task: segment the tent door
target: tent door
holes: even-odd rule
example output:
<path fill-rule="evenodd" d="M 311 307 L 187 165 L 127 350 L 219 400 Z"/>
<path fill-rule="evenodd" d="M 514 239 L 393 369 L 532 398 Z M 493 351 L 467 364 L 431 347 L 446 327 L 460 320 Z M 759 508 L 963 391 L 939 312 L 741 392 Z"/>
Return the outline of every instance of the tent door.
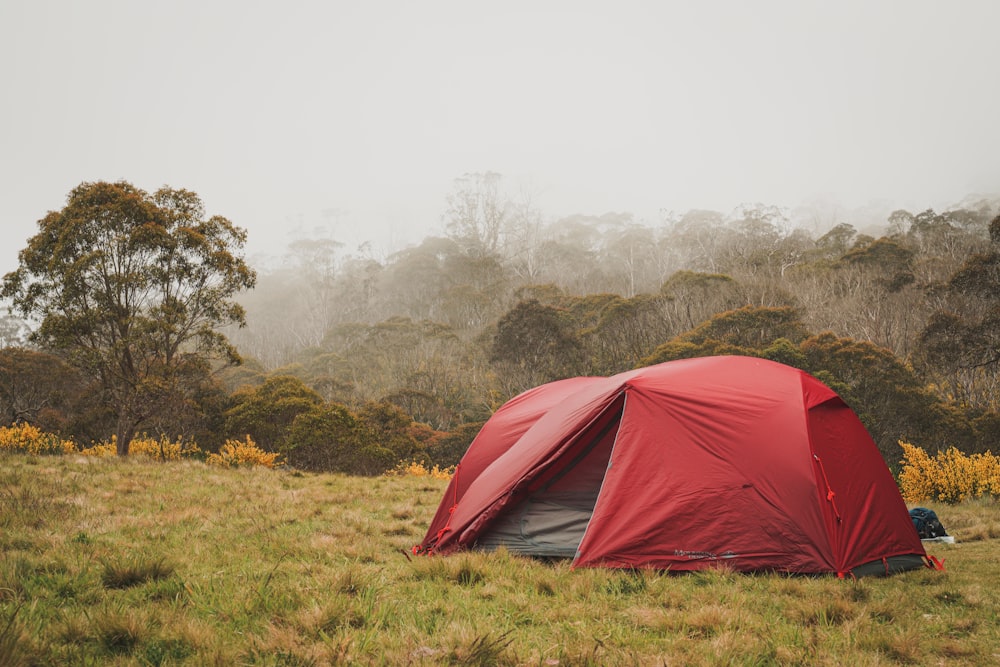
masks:
<path fill-rule="evenodd" d="M 548 557 L 574 557 L 593 512 L 603 481 L 620 423 L 623 401 L 619 400 L 614 402 L 580 434 L 562 457 L 541 477 L 537 486 L 522 500 L 503 512 L 479 538 L 475 548 L 493 550 L 501 546 L 512 552 L 528 555 Z"/>

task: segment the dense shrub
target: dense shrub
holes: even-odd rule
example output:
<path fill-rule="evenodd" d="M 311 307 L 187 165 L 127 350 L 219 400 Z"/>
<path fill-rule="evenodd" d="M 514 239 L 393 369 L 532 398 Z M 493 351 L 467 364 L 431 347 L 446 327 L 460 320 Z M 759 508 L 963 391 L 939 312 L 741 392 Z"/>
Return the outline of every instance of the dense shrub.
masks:
<path fill-rule="evenodd" d="M 64 454 L 76 451 L 76 446 L 73 441 L 61 438 L 54 434 L 43 431 L 36 427 L 29 424 L 22 423 L 6 427 L 0 427 L 0 450 L 33 454 Z"/>
<path fill-rule="evenodd" d="M 429 448 L 428 452 L 433 463 L 442 467 L 448 467 L 456 465 L 464 455 L 472 442 L 481 429 L 485 422 L 475 422 L 460 425 L 437 440 L 435 444 Z"/>
<path fill-rule="evenodd" d="M 327 471 L 344 470 L 349 467 L 349 460 L 357 449 L 360 437 L 357 419 L 345 406 L 337 404 L 328 404 L 321 406 L 316 406 L 296 416 L 288 431 L 283 450 L 290 465 L 296 468 L 313 471 Z"/>
<path fill-rule="evenodd" d="M 904 499 L 910 502 L 934 500 L 950 503 L 958 503 L 970 498 L 977 498 L 985 496 L 1000 496 L 1000 459 L 989 452 L 965 455 L 953 447 L 939 452 L 933 458 L 922 448 L 900 441 L 904 453 L 903 468 L 898 479 Z"/>
<path fill-rule="evenodd" d="M 220 448 L 219 452 L 211 454 L 206 458 L 207 464 L 225 467 L 258 466 L 274 468 L 284 465 L 280 454 L 275 452 L 266 452 L 260 449 L 248 435 L 244 440 L 227 440 Z"/>
<path fill-rule="evenodd" d="M 248 434 L 263 450 L 280 452 L 285 445 L 289 430 L 297 417 L 322 405 L 322 397 L 303 383 L 300 379 L 290 376 L 277 376 L 267 379 L 261 386 L 238 390 L 232 395 L 233 405 L 225 414 L 225 426 L 227 434 Z"/>

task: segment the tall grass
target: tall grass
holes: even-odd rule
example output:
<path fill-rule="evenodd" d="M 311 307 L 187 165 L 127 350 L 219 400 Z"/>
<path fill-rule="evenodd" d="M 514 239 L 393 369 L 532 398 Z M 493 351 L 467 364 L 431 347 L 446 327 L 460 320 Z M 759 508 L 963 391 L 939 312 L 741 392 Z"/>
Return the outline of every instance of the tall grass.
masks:
<path fill-rule="evenodd" d="M 257 467 L 222 468 L 188 460 L 164 465 L 151 460 L 10 454 L 0 457 L 0 664 L 47 665 L 530 665 L 995 664 L 1000 658 L 1000 570 L 995 566 L 1000 517 L 995 501 L 980 499 L 953 506 L 930 502 L 958 543 L 931 548 L 945 563 L 945 572 L 922 570 L 887 578 L 841 581 L 833 577 L 788 577 L 712 571 L 688 575 L 569 568 L 566 562 L 541 562 L 505 553 L 464 553 L 449 557 L 411 557 L 406 551 L 422 537 L 448 482 L 429 475 L 368 478 L 305 474 Z"/>

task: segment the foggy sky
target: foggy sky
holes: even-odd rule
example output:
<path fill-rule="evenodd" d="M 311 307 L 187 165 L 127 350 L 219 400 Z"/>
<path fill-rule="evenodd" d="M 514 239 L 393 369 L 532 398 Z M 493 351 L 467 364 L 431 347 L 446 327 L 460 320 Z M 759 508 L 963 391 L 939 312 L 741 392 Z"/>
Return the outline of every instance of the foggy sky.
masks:
<path fill-rule="evenodd" d="M 0 5 L 0 230 L 0 274 L 16 268 L 16 255 L 45 213 L 63 207 L 67 193 L 82 181 L 125 179 L 150 192 L 165 184 L 199 192 L 210 214 L 224 215 L 249 231 L 248 254 L 275 253 L 296 234 L 321 226 L 350 246 L 367 239 L 390 249 L 442 230 L 441 216 L 454 179 L 468 172 L 499 171 L 510 189 L 527 191 L 547 217 L 626 210 L 651 223 L 660 209 L 708 208 L 727 212 L 744 201 L 792 207 L 819 194 L 857 207 L 876 197 L 915 211 L 954 203 L 969 194 L 1000 192 L 1000 39 L 1000 4 L 994 0 L 841 2 L 775 1 L 525 2 L 259 2 L 224 0 L 166 2 L 9 0 Z"/>

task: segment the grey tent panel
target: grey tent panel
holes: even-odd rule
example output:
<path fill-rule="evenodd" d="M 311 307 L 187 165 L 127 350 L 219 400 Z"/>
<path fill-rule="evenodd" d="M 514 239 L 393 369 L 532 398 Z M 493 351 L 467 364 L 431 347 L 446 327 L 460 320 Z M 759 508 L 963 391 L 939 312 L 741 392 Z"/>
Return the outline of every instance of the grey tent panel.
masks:
<path fill-rule="evenodd" d="M 578 493 L 552 493 L 529 497 L 497 519 L 489 531 L 480 537 L 476 547 L 487 550 L 493 550 L 501 546 L 513 552 L 538 556 L 573 557 L 591 517 L 599 488 Z"/>
<path fill-rule="evenodd" d="M 477 541 L 477 549 L 494 550 L 502 546 L 512 552 L 543 557 L 574 557 L 594 510 L 614 444 L 621 418 L 621 403 L 617 403 L 581 437 L 583 446 L 547 484 L 501 514 Z"/>
<path fill-rule="evenodd" d="M 891 556 L 882 561 L 876 561 L 864 564 L 856 567 L 851 570 L 852 575 L 856 577 L 878 575 L 887 575 L 908 570 L 917 569 L 927 567 L 927 564 L 922 556 L 915 554 L 906 554 L 898 556 Z"/>

